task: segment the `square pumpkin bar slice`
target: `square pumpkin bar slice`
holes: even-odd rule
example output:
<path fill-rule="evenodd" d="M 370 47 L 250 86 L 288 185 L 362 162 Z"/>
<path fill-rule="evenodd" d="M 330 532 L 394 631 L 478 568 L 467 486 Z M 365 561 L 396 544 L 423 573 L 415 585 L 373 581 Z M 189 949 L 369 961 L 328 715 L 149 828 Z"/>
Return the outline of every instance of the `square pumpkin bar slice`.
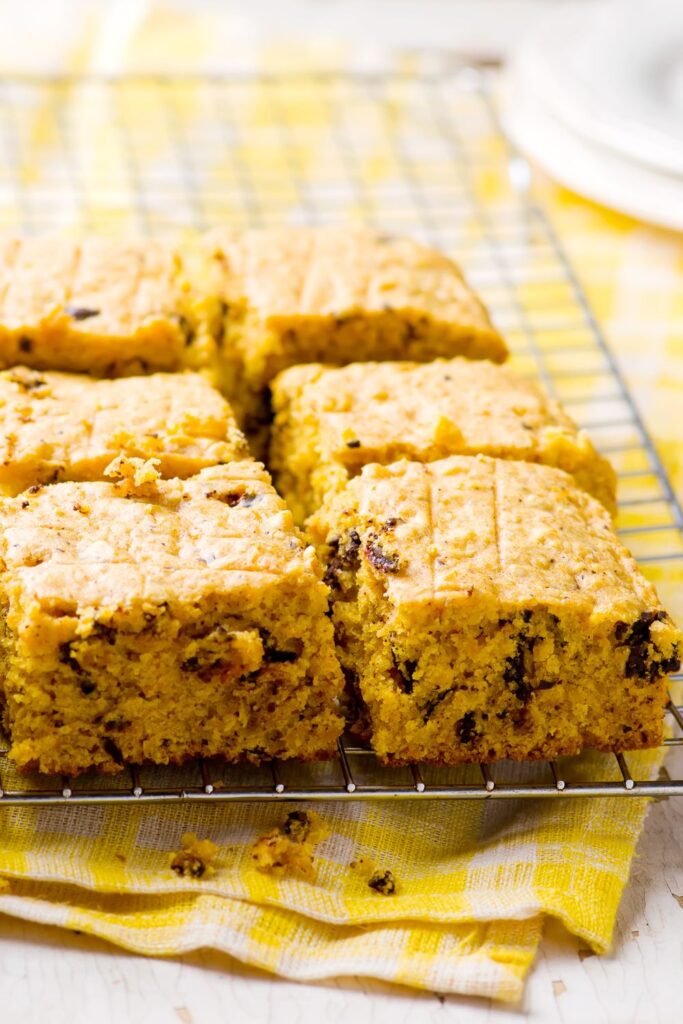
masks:
<path fill-rule="evenodd" d="M 154 240 L 124 241 L 90 238 L 85 240 L 40 238 L 24 240 L 8 239 L 0 242 L 0 367 L 22 364 L 35 368 L 84 372 L 97 376 L 116 376 L 191 368 L 215 367 L 215 342 L 193 322 L 180 281 L 178 258 L 172 248 Z"/>
<path fill-rule="evenodd" d="M 369 465 L 313 520 L 314 534 L 327 561 L 327 579 L 333 590 L 333 615 L 338 649 L 347 681 L 355 687 L 369 720 L 373 746 L 382 760 L 391 763 L 422 761 L 444 764 L 473 761 L 550 758 L 586 748 L 625 750 L 654 746 L 662 740 L 667 675 L 678 669 L 681 635 L 614 532 L 609 514 L 563 471 L 540 465 L 481 457 L 454 457 L 430 463 L 400 462 L 387 466 Z"/>
<path fill-rule="evenodd" d="M 291 367 L 276 378 L 272 386 L 275 417 L 272 430 L 270 464 L 277 485 L 300 524 L 369 463 L 389 464 L 402 458 L 428 463 L 455 454 L 482 454 L 555 466 L 571 473 L 579 485 L 599 499 L 613 514 L 615 510 L 616 476 L 609 462 L 598 454 L 586 433 L 578 428 L 560 406 L 537 385 L 494 363 L 457 358 L 422 364 L 411 362 L 353 363 L 339 369 L 316 364 Z"/>
<path fill-rule="evenodd" d="M 466 283 L 458 267 L 449 258 L 410 239 L 379 234 L 367 228 L 347 225 L 338 227 L 257 229 L 239 234 L 217 231 L 206 234 L 197 248 L 184 250 L 182 261 L 190 293 L 206 297 L 207 304 L 199 318 L 212 323 L 224 360 L 226 394 L 238 401 L 250 434 L 258 431 L 260 418 L 268 414 L 263 393 L 277 373 L 291 365 L 308 362 L 344 363 L 363 360 L 406 359 L 425 361 L 440 356 L 460 355 L 503 361 L 507 355 L 506 345 L 491 322 L 485 308 Z"/>
<path fill-rule="evenodd" d="M 38 371 L 19 366 L 0 372 L 0 493 L 13 495 L 34 485 L 66 480 L 77 481 L 105 479 L 107 467 L 117 456 L 149 460 L 162 477 L 188 477 L 209 466 L 249 457 L 247 443 L 225 398 L 199 373 L 161 374 L 110 380 L 53 371 Z"/>
<path fill-rule="evenodd" d="M 338 708 L 341 677 L 328 616 L 328 591 L 313 549 L 304 544 L 263 468 L 254 462 L 207 468 L 188 480 L 58 483 L 18 497 L 0 499 L 2 626 L 1 647 L 6 727 L 11 740 L 10 755 L 20 768 L 52 773 L 78 773 L 90 767 L 113 773 L 126 763 L 177 763 L 194 756 L 259 761 L 273 757 L 314 759 L 332 756 L 343 723 Z"/>

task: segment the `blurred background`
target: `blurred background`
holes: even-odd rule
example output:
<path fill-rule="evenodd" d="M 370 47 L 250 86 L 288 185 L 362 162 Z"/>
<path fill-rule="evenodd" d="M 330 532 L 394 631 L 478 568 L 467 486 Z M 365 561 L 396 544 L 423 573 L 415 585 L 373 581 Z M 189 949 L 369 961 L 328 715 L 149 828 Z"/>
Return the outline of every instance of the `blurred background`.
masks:
<path fill-rule="evenodd" d="M 683 2 L 677 0 L 338 0 L 72 0 L 20 3 L 1 0 L 0 70 L 6 73 L 58 74 L 63 73 L 114 74 L 125 72 L 208 74 L 315 70 L 439 72 L 463 60 L 503 70 L 496 89 L 509 137 L 556 181 L 597 202 L 665 228 L 683 231 Z"/>

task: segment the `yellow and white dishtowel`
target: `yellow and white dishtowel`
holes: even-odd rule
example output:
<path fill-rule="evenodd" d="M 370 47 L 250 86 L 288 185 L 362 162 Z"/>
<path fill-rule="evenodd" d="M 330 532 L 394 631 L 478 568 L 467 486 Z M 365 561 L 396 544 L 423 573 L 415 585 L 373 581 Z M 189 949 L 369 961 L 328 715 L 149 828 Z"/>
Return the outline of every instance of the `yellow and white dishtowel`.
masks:
<path fill-rule="evenodd" d="M 93 934 L 145 955 L 176 955 L 204 947 L 219 949 L 244 962 L 293 979 L 307 980 L 357 974 L 441 992 L 458 992 L 511 1000 L 518 998 L 537 949 L 545 915 L 554 915 L 598 953 L 609 947 L 615 916 L 646 810 L 644 798 L 599 799 L 552 799 L 527 801 L 387 802 L 319 805 L 319 813 L 332 831 L 316 850 L 317 878 L 314 883 L 266 876 L 253 869 L 249 850 L 254 840 L 282 820 L 293 804 L 231 805 L 43 807 L 2 809 L 0 873 L 8 885 L 0 894 L 0 912 Z M 187 829 L 220 844 L 216 875 L 200 880 L 178 878 L 169 868 L 169 856 Z M 395 874 L 400 887 L 394 896 L 375 893 L 349 864 L 361 855 Z M 645 778 L 658 770 L 657 754 L 629 755 L 633 771 Z M 587 778 L 598 769 L 602 757 L 593 754 L 580 768 Z"/>

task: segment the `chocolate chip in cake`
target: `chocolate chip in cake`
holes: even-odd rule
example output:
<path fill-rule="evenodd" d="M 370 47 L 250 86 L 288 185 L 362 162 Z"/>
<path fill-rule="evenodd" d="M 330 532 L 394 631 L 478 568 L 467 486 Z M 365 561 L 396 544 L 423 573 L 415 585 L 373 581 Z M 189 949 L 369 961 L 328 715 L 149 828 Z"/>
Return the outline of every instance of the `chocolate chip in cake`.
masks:
<path fill-rule="evenodd" d="M 367 717 L 367 708 L 360 692 L 358 674 L 352 669 L 342 665 L 342 670 L 344 677 L 344 689 L 340 699 L 340 708 L 345 721 L 351 725 L 357 725 Z"/>
<path fill-rule="evenodd" d="M 180 314 L 176 316 L 179 327 L 184 337 L 186 347 L 189 347 L 195 339 L 195 332 L 194 328 L 188 319 L 184 315 Z"/>
<path fill-rule="evenodd" d="M 231 508 L 239 506 L 242 507 L 249 507 L 256 503 L 260 499 L 260 495 L 244 491 L 240 491 L 220 492 L 214 489 L 204 493 L 206 498 L 218 500 L 226 504 Z"/>
<path fill-rule="evenodd" d="M 266 650 L 266 660 L 270 663 L 291 663 L 296 661 L 301 656 L 296 651 L 282 650 L 275 648 L 271 648 Z"/>
<path fill-rule="evenodd" d="M 18 347 L 21 352 L 26 353 L 30 353 L 33 348 L 33 343 L 32 339 L 26 336 L 21 336 L 18 341 Z"/>
<path fill-rule="evenodd" d="M 397 660 L 395 652 L 392 651 L 393 664 L 390 673 L 400 690 L 405 694 L 409 695 L 413 693 L 414 682 L 413 678 L 418 662 L 417 660 L 411 660 L 407 659 L 401 662 Z"/>
<path fill-rule="evenodd" d="M 532 651 L 538 640 L 537 636 L 529 635 L 524 628 L 516 635 L 516 647 L 514 653 L 506 659 L 503 675 L 503 679 L 518 699 L 525 702 L 529 700 L 533 692 L 531 680 L 533 673 L 533 664 Z M 531 621 L 532 614 L 530 610 L 525 610 L 521 616 L 525 625 Z"/>
<path fill-rule="evenodd" d="M 365 555 L 367 559 L 374 568 L 381 572 L 392 574 L 398 573 L 400 568 L 400 564 L 398 556 L 394 554 L 386 552 L 378 541 L 376 534 L 370 534 L 365 545 Z"/>
<path fill-rule="evenodd" d="M 469 710 L 465 715 L 456 722 L 455 729 L 457 739 L 464 745 L 471 743 L 479 734 L 476 728 L 475 712 Z"/>
<path fill-rule="evenodd" d="M 120 732 L 126 729 L 131 723 L 121 715 L 119 715 L 104 722 L 104 726 L 106 730 L 114 732 Z"/>
<path fill-rule="evenodd" d="M 79 675 L 84 671 L 73 653 L 72 646 L 72 642 L 64 642 L 59 645 L 59 659 L 60 663 L 66 665 Z"/>
<path fill-rule="evenodd" d="M 93 630 L 93 635 L 97 637 L 105 640 L 108 645 L 112 646 L 115 644 L 117 636 L 117 631 L 115 628 L 100 622 L 95 622 Z"/>
<path fill-rule="evenodd" d="M 340 577 L 343 572 L 357 572 L 359 565 L 359 554 L 361 543 L 361 537 L 355 529 L 350 529 L 343 543 L 339 538 L 333 538 L 329 543 L 331 557 L 328 562 L 324 576 L 324 582 L 333 589 L 340 589 Z"/>
<path fill-rule="evenodd" d="M 114 762 L 120 765 L 124 765 L 124 759 L 121 751 L 117 744 L 109 737 L 105 737 L 102 742 L 103 747 L 106 752 Z"/>
<path fill-rule="evenodd" d="M 423 712 L 423 720 L 425 724 L 427 723 L 438 707 L 457 687 L 453 686 L 441 691 L 428 701 L 424 707 Z"/>
<path fill-rule="evenodd" d="M 18 369 L 14 371 L 8 372 L 7 379 L 25 391 L 30 391 L 45 387 L 47 383 L 44 378 L 37 374 L 29 374 Z"/>
<path fill-rule="evenodd" d="M 348 531 L 344 553 L 344 558 L 347 563 L 353 563 L 356 568 L 358 565 L 358 555 L 361 544 L 361 539 L 359 534 L 354 528 Z"/>
<path fill-rule="evenodd" d="M 80 322 L 100 315 L 101 311 L 98 309 L 69 305 L 68 304 L 65 308 L 66 313 L 73 319 Z"/>
<path fill-rule="evenodd" d="M 341 328 L 353 321 L 358 318 L 352 314 L 332 314 L 333 321 L 336 328 Z"/>
<path fill-rule="evenodd" d="M 618 644 L 629 648 L 625 668 L 626 678 L 650 679 L 653 683 L 657 678 L 678 670 L 680 664 L 677 644 L 671 658 L 658 658 L 650 655 L 651 637 L 651 626 L 658 621 L 665 621 L 669 618 L 663 610 L 643 612 L 631 626 L 623 622 L 618 622 L 615 627 L 615 634 Z"/>
<path fill-rule="evenodd" d="M 298 660 L 303 651 L 303 644 L 297 637 L 285 642 L 285 645 L 278 645 L 273 637 L 267 630 L 263 628 L 259 630 L 264 649 L 264 662 L 268 664 L 292 663 Z"/>

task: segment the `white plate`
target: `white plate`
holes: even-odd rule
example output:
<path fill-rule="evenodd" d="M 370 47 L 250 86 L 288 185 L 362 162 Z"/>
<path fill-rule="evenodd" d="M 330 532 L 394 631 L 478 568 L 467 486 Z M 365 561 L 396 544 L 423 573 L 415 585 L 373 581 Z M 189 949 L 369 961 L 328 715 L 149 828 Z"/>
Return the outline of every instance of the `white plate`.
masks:
<path fill-rule="evenodd" d="M 679 0 L 653 0 L 646 4 L 639 0 L 621 0 L 601 8 L 560 10 L 541 20 L 513 57 L 511 65 L 528 90 L 578 134 L 657 169 L 683 175 L 683 2 Z"/>
<path fill-rule="evenodd" d="M 652 0 L 647 4 L 622 1 L 602 9 L 597 18 L 592 4 L 584 10 L 560 11 L 542 21 L 510 62 L 503 96 L 506 127 L 515 142 L 562 184 L 605 205 L 663 226 L 683 230 L 683 0 Z"/>
<path fill-rule="evenodd" d="M 660 170 L 683 174 L 683 3 L 679 0 L 655 0 L 648 3 L 641 0 L 622 1 L 606 8 L 582 43 L 572 50 L 569 59 L 569 75 L 592 106 L 605 134 L 593 137 L 637 161 L 643 161 Z"/>

